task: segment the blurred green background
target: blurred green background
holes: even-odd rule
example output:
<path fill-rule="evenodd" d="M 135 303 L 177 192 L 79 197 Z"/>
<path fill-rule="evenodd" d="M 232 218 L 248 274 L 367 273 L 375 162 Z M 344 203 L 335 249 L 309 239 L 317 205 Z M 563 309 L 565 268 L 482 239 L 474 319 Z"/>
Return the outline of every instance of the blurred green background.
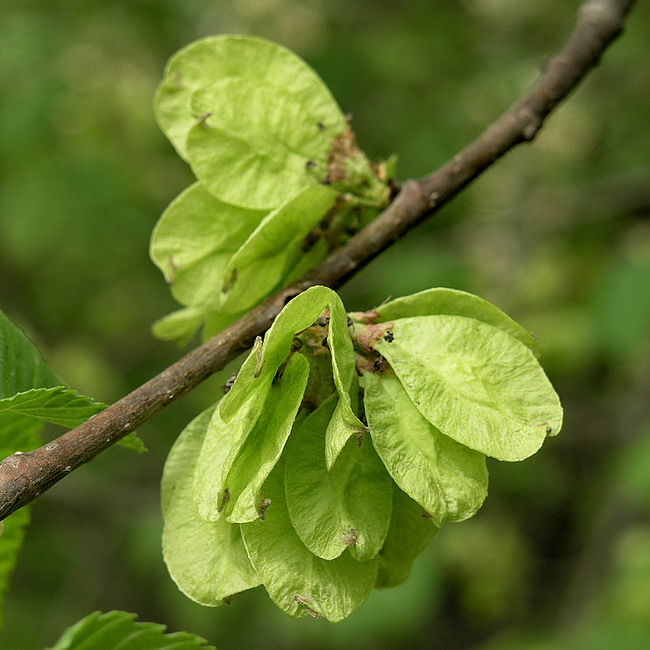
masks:
<path fill-rule="evenodd" d="M 385 299 L 440 285 L 466 289 L 495 302 L 538 336 L 545 353 L 543 362 L 567 409 L 565 429 L 530 460 L 515 464 L 491 462 L 490 498 L 472 521 L 446 526 L 416 564 L 409 582 L 396 589 L 376 593 L 353 616 L 339 624 L 285 618 L 258 588 L 219 610 L 195 605 L 176 590 L 161 561 L 158 483 L 166 454 L 182 426 L 220 394 L 223 373 L 140 427 L 150 452 L 144 457 L 116 447 L 77 471 L 37 501 L 8 600 L 0 649 L 33 650 L 52 644 L 64 628 L 94 610 L 125 609 L 150 620 L 201 634 L 222 649 L 389 648 L 572 649 L 649 648 L 650 640 L 650 67 L 648 3 L 638 4 L 625 33 L 578 91 L 553 115 L 536 141 L 511 153 L 431 221 L 410 234 L 353 279 L 341 292 L 349 310 L 368 309 Z M 181 350 L 150 337 L 150 323 L 175 308 L 165 283 L 148 258 L 149 233 L 164 207 L 193 177 L 153 122 L 151 99 L 167 58 L 198 36 L 243 32 L 272 38 L 301 54 L 323 76 L 345 112 L 351 112 L 361 146 L 375 160 L 398 153 L 400 179 L 423 175 L 453 155 L 526 90 L 571 29 L 578 2 L 501 0 L 233 0 L 1 1 L 0 14 L 0 308 L 25 329 L 72 386 L 103 401 L 112 402 L 176 360 Z"/>

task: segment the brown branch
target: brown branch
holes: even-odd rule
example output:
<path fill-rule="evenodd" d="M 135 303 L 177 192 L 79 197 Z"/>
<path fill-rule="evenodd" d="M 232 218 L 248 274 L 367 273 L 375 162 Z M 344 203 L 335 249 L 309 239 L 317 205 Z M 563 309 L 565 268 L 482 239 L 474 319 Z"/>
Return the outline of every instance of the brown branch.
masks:
<path fill-rule="evenodd" d="M 33 500 L 77 467 L 91 460 L 170 403 L 191 390 L 250 346 L 255 338 L 265 332 L 286 302 L 311 286 L 320 284 L 336 288 L 421 221 L 435 212 L 516 144 L 534 139 L 545 118 L 598 62 L 601 55 L 621 31 L 624 18 L 635 0 L 588 0 L 579 9 L 577 23 L 565 46 L 547 65 L 533 89 L 455 157 L 436 171 L 422 179 L 407 181 L 392 204 L 372 223 L 295 284 L 278 292 L 246 315 L 137 389 L 88 421 L 35 451 L 24 453 L 17 452 L 0 463 L 0 520 Z"/>

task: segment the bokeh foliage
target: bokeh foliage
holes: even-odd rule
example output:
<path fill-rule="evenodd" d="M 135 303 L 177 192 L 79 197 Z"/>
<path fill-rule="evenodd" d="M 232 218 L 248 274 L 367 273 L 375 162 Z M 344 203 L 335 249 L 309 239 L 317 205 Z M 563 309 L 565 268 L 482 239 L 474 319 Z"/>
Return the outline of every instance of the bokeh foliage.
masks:
<path fill-rule="evenodd" d="M 443 529 L 403 587 L 375 594 L 353 617 L 335 626 L 283 618 L 260 594 L 245 594 L 229 608 L 205 609 L 186 600 L 169 580 L 160 556 L 159 480 L 162 464 L 177 432 L 213 400 L 229 369 L 139 429 L 151 453 L 143 457 L 117 447 L 72 475 L 33 505 L 32 522 L 9 596 L 0 647 L 29 650 L 53 643 L 63 629 L 94 610 L 129 609 L 143 619 L 198 633 L 222 649 L 246 647 L 321 648 L 573 648 L 646 647 L 650 642 L 650 268 L 650 70 L 647 46 L 650 9 L 639 2 L 623 35 L 580 89 L 553 115 L 535 143 L 512 152 L 437 216 L 379 258 L 341 291 L 348 309 L 367 309 L 386 299 L 440 285 L 484 295 L 538 335 L 546 366 L 566 408 L 564 433 L 521 465 L 491 463 L 490 497 L 475 519 Z M 35 338 L 58 373 L 80 392 L 110 403 L 176 359 L 179 350 L 150 336 L 150 324 L 176 307 L 147 254 L 150 231 L 167 203 L 191 182 L 191 175 L 154 124 L 151 101 L 167 57 L 201 35 L 244 32 L 274 39 L 301 54 L 321 74 L 344 111 L 351 111 L 361 147 L 375 160 L 399 153 L 398 178 L 423 175 L 454 154 L 526 89 L 571 28 L 578 2 L 495 0 L 438 1 L 342 0 L 105 1 L 9 0 L 0 5 L 0 117 L 0 307 Z"/>

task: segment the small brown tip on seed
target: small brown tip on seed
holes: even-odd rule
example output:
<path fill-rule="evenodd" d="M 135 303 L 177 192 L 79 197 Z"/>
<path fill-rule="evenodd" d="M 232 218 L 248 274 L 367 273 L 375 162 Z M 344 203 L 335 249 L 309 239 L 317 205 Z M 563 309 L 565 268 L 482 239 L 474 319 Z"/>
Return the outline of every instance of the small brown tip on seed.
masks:
<path fill-rule="evenodd" d="M 225 507 L 229 500 L 230 496 L 228 488 L 226 488 L 222 493 L 217 504 L 217 512 L 219 513 L 223 511 Z"/>
<path fill-rule="evenodd" d="M 320 619 L 325 618 L 319 613 L 314 610 L 307 604 L 312 601 L 306 597 L 299 594 L 294 594 L 293 599 L 297 602 L 301 604 L 309 615 L 315 618 Z"/>
<path fill-rule="evenodd" d="M 304 252 L 309 251 L 315 244 L 318 239 L 317 233 L 311 232 L 302 240 L 301 247 Z"/>
<path fill-rule="evenodd" d="M 233 373 L 222 387 L 224 394 L 227 394 L 231 389 L 234 384 L 235 381 L 237 376 L 237 373 Z"/>
<path fill-rule="evenodd" d="M 259 519 L 262 521 L 266 520 L 265 519 L 265 513 L 267 508 L 271 505 L 272 501 L 271 499 L 265 498 L 267 499 L 262 499 L 259 505 L 258 511 Z"/>
<path fill-rule="evenodd" d="M 358 534 L 355 528 L 351 527 L 345 535 L 343 535 L 341 539 L 342 543 L 349 547 L 350 546 L 355 546 L 358 539 Z"/>
<path fill-rule="evenodd" d="M 197 117 L 197 125 L 201 127 L 205 127 L 207 120 L 214 114 L 211 112 L 207 112 Z"/>

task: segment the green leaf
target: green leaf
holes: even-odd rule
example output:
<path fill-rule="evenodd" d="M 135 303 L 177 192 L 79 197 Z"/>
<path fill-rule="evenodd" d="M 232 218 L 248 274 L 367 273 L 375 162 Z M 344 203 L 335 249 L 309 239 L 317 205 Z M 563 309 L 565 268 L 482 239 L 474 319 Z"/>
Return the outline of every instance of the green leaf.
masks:
<path fill-rule="evenodd" d="M 457 290 L 444 288 L 434 288 L 390 301 L 375 309 L 379 317 L 377 322 L 393 321 L 397 319 L 420 316 L 430 316 L 444 314 L 462 316 L 475 319 L 503 330 L 526 345 L 539 357 L 540 351 L 538 343 L 530 333 L 490 302 L 472 294 Z"/>
<path fill-rule="evenodd" d="M 317 557 L 306 548 L 293 528 L 286 508 L 284 478 L 285 467 L 283 459 L 270 475 L 264 486 L 264 493 L 271 502 L 266 511 L 264 521 L 260 520 L 242 525 L 242 534 L 248 555 L 272 600 L 290 616 L 299 617 L 307 614 L 334 622 L 339 621 L 346 617 L 364 601 L 372 590 L 377 576 L 378 558 L 362 562 L 354 560 L 347 551 L 337 558 L 328 561 Z"/>
<path fill-rule="evenodd" d="M 506 332 L 472 318 L 446 315 L 397 319 L 393 322 L 393 341 L 379 340 L 374 347 L 388 360 L 419 412 L 444 434 L 470 448 L 501 460 L 515 461 L 524 459 L 538 450 L 547 435 L 557 432 L 561 428 L 562 412 L 558 397 L 531 350 Z"/>
<path fill-rule="evenodd" d="M 183 158 L 187 159 L 186 141 L 189 130 L 199 122 L 204 112 L 194 113 L 190 105 L 193 94 L 202 88 L 211 88 L 216 84 L 228 80 L 256 83 L 261 86 L 275 86 L 304 106 L 306 114 L 317 115 L 316 120 L 322 120 L 324 134 L 335 135 L 344 127 L 345 121 L 328 89 L 310 67 L 292 52 L 276 44 L 256 37 L 227 35 L 202 39 L 184 48 L 171 58 L 165 70 L 164 80 L 157 91 L 154 104 L 156 116 L 159 124 Z M 234 110 L 241 110 L 244 106 L 236 106 Z"/>
<path fill-rule="evenodd" d="M 23 507 L 5 519 L 0 524 L 0 629 L 2 628 L 3 620 L 3 606 L 5 597 L 10 585 L 10 579 L 16 564 L 17 558 L 25 536 L 26 529 L 30 521 L 31 512 L 29 507 Z"/>
<path fill-rule="evenodd" d="M 295 335 L 313 324 L 335 294 L 332 290 L 322 286 L 316 286 L 309 289 L 292 299 L 282 310 L 265 336 L 263 343 L 257 344 L 242 366 L 230 391 L 221 402 L 220 413 L 226 423 L 230 421 L 239 408 L 263 385 L 268 381 L 269 377 L 273 377 L 290 352 L 292 342 Z"/>
<path fill-rule="evenodd" d="M 136 432 L 131 432 L 126 436 L 118 441 L 116 444 L 120 446 L 131 450 L 137 453 L 146 453 L 148 449 L 142 440 L 137 434 Z"/>
<path fill-rule="evenodd" d="M 349 405 L 339 398 L 333 413 L 327 426 L 325 434 L 325 459 L 328 470 L 332 468 L 342 450 L 352 435 L 362 435 L 367 432 L 367 428 L 359 420 L 358 425 L 351 425 L 345 414 L 350 405 L 357 408 L 359 384 L 357 377 L 355 375 L 349 393 Z"/>
<path fill-rule="evenodd" d="M 411 571 L 413 561 L 424 549 L 435 535 L 438 529 L 420 506 L 394 484 L 393 506 L 390 525 L 387 536 L 379 556 L 379 566 L 376 587 L 381 588 L 393 587 L 405 582 Z"/>
<path fill-rule="evenodd" d="M 106 406 L 63 386 L 58 386 L 53 388 L 38 388 L 19 393 L 10 398 L 0 399 L 0 413 L 5 412 L 27 416 L 69 428 L 73 428 L 84 422 L 94 415 L 103 410 Z"/>
<path fill-rule="evenodd" d="M 235 460 L 263 410 L 271 388 L 271 382 L 267 381 L 264 385 L 259 387 L 254 399 L 249 400 L 245 406 L 239 410 L 233 419 L 227 423 L 223 421 L 217 407 L 210 421 L 198 458 L 194 478 L 193 494 L 198 511 L 203 519 L 214 522 L 219 518 L 230 495 L 227 491 L 227 478 Z"/>
<path fill-rule="evenodd" d="M 80 394 L 74 390 L 61 385 L 53 388 L 38 388 L 19 393 L 10 398 L 0 399 L 0 413 L 13 413 L 62 426 L 71 429 L 78 426 L 106 408 L 106 404 L 96 402 L 91 398 Z M 116 443 L 139 453 L 147 452 L 147 449 L 142 441 L 134 432 Z"/>
<path fill-rule="evenodd" d="M 204 605 L 215 606 L 223 604 L 229 598 L 242 591 L 257 586 L 260 582 L 247 557 L 241 538 L 239 526 L 229 523 L 223 519 L 215 522 L 207 522 L 199 514 L 193 498 L 193 484 L 196 461 L 212 414 L 210 408 L 193 420 L 181 434 L 171 450 L 164 469 L 161 488 L 164 524 L 163 535 L 163 556 L 172 577 L 182 592 L 192 599 Z"/>
<path fill-rule="evenodd" d="M 155 337 L 162 340 L 175 341 L 181 345 L 185 345 L 192 339 L 206 317 L 206 312 L 202 309 L 194 307 L 187 307 L 171 313 L 155 322 L 152 327 L 152 332 Z"/>
<path fill-rule="evenodd" d="M 187 344 L 194 336 L 199 327 L 204 323 L 202 339 L 206 340 L 220 332 L 240 317 L 244 313 L 226 314 L 204 308 L 188 307 L 171 313 L 155 322 L 152 328 L 152 333 L 159 339 L 177 342 L 181 346 Z"/>
<path fill-rule="evenodd" d="M 280 378 L 274 381 L 271 387 L 262 412 L 253 430 L 246 439 L 232 465 L 225 482 L 230 498 L 225 507 L 225 516 L 230 522 L 246 523 L 264 517 L 266 498 L 261 492 L 262 485 L 280 457 L 290 433 L 304 394 L 309 374 L 309 362 L 301 355 L 294 355 L 287 364 Z"/>
<path fill-rule="evenodd" d="M 31 418 L 11 413 L 0 413 L 0 459 L 4 459 L 18 450 L 25 452 L 35 449 L 40 443 L 40 439 L 39 432 L 42 426 L 42 423 Z"/>
<path fill-rule="evenodd" d="M 201 184 L 195 183 L 179 195 L 165 211 L 154 228 L 150 249 L 151 258 L 160 269 L 171 286 L 172 294 L 181 304 L 206 309 L 217 307 L 219 300 L 219 289 L 224 281 L 224 272 L 231 257 L 242 245 L 264 217 L 264 212 L 248 210 L 224 203 L 208 193 Z M 196 314 L 189 312 L 184 318 L 189 328 Z"/>
<path fill-rule="evenodd" d="M 106 405 L 95 401 L 65 386 L 63 380 L 52 370 L 33 343 L 0 310 L 0 415 L 4 412 L 27 416 L 71 428 L 78 426 L 95 414 L 104 409 Z M 140 452 L 147 449 L 137 435 L 133 433 L 117 443 Z"/>
<path fill-rule="evenodd" d="M 18 327 L 16 327 L 0 310 L 0 399 L 11 397 L 17 393 L 29 390 L 33 388 L 59 386 L 65 383 L 51 369 L 35 346 Z"/>
<path fill-rule="evenodd" d="M 18 553 L 24 539 L 25 531 L 30 519 L 30 509 L 25 507 L 12 514 L 0 523 L 0 614 L 5 595 L 8 589 L 11 575 L 15 566 Z M 40 443 L 39 433 L 42 426 L 41 422 L 33 419 L 11 413 L 0 413 L 0 461 L 19 450 L 25 452 L 36 448 Z M 0 616 L 0 628 L 2 623 Z"/>
<path fill-rule="evenodd" d="M 231 314 L 227 314 L 217 311 L 207 313 L 202 337 L 204 341 L 217 334 L 243 316 L 247 313 L 247 311 Z"/>
<path fill-rule="evenodd" d="M 330 303 L 330 317 L 328 333 L 328 342 L 332 357 L 333 376 L 339 397 L 339 401 L 326 433 L 325 447 L 327 467 L 330 469 L 349 438 L 353 434 L 364 433 L 367 429 L 354 413 L 353 405 L 356 408 L 356 395 L 358 395 L 358 382 L 356 373 L 354 348 L 349 333 L 348 319 L 343 304 L 335 293 L 335 298 Z M 352 403 L 351 395 L 355 395 L 355 404 Z"/>
<path fill-rule="evenodd" d="M 331 292 L 332 296 L 329 304 L 330 318 L 328 328 L 328 343 L 332 356 L 332 361 L 334 381 L 341 401 L 343 405 L 343 418 L 350 427 L 352 432 L 366 429 L 353 412 L 350 395 L 350 391 L 353 381 L 356 377 L 354 348 L 349 334 L 348 317 L 342 302 L 335 292 Z"/>
<path fill-rule="evenodd" d="M 50 650 L 194 650 L 200 648 L 204 650 L 216 650 L 215 646 L 207 646 L 205 639 L 193 634 L 182 632 L 165 634 L 165 625 L 146 622 L 135 622 L 136 614 L 117 611 L 102 613 L 97 611 L 87 616 L 65 631 L 58 641 Z"/>
<path fill-rule="evenodd" d="M 239 79 L 227 80 L 196 93 L 192 102 L 193 111 L 210 116 L 190 130 L 187 141 L 188 159 L 196 176 L 209 192 L 226 202 L 252 209 L 274 209 L 305 188 L 319 183 L 327 175 L 324 170 L 319 176 L 309 167 L 313 163 L 319 168 L 325 170 L 333 132 L 319 129 L 318 123 L 332 122 L 333 116 L 330 110 L 310 114 L 302 102 L 277 85 Z M 335 128 L 342 130 L 345 126 L 339 122 Z"/>
<path fill-rule="evenodd" d="M 438 527 L 446 521 L 459 521 L 469 518 L 479 509 L 487 495 L 488 477 L 484 455 L 459 444 L 439 431 L 421 415 L 395 375 L 364 373 L 364 396 L 365 410 L 374 446 L 395 483 L 427 512 Z"/>
<path fill-rule="evenodd" d="M 284 204 L 264 217 L 255 230 L 229 260 L 225 270 L 220 306 L 226 312 L 241 311 L 248 309 L 270 293 L 297 262 L 302 254 L 301 244 L 303 240 L 319 223 L 336 202 L 337 194 L 331 189 L 321 185 L 308 187 Z"/>
<path fill-rule="evenodd" d="M 326 452 L 328 467 L 332 466 L 338 454 L 353 433 L 363 433 L 368 429 L 355 415 L 350 395 L 355 392 L 356 371 L 353 345 L 349 335 L 347 315 L 340 299 L 334 291 L 322 286 L 315 286 L 298 295 L 284 307 L 265 336 L 263 344 L 255 349 L 244 363 L 231 390 L 222 401 L 220 410 L 223 420 L 227 423 L 255 391 L 272 377 L 288 355 L 295 335 L 312 326 L 325 309 L 329 310 L 327 341 L 331 356 L 333 379 L 340 400 L 331 422 L 331 426 L 327 433 Z"/>
<path fill-rule="evenodd" d="M 197 461 L 202 447 L 209 434 L 209 424 L 218 404 L 216 404 L 201 413 L 191 421 L 179 436 L 171 449 L 165 462 L 163 475 L 161 483 L 161 501 L 163 514 L 167 511 L 175 489 L 185 476 L 188 466 L 194 465 L 196 471 Z M 202 436 L 204 436 L 200 447 L 196 441 Z"/>
<path fill-rule="evenodd" d="M 330 250 L 328 242 L 323 238 L 319 238 L 311 248 L 301 256 L 294 267 L 290 270 L 281 283 L 282 286 L 287 286 L 302 278 L 305 273 L 320 264 L 327 256 Z"/>
<path fill-rule="evenodd" d="M 273 209 L 307 186 L 316 184 L 326 176 L 327 157 L 333 138 L 347 129 L 346 121 L 327 88 L 313 70 L 294 54 L 279 45 L 251 37 L 226 36 L 197 44 L 197 49 L 188 48 L 172 61 L 156 99 L 159 121 L 178 149 L 189 161 L 197 177 L 213 195 L 229 203 L 255 209 Z M 190 58 L 199 51 L 204 68 L 198 72 Z M 213 45 L 213 55 L 210 59 L 204 53 Z"/>
<path fill-rule="evenodd" d="M 365 437 L 360 447 L 355 440 L 349 440 L 330 471 L 326 468 L 324 434 L 338 398 L 334 395 L 308 417 L 292 435 L 287 446 L 285 481 L 287 507 L 294 528 L 306 547 L 317 556 L 329 560 L 339 556 L 349 547 L 355 559 L 366 560 L 374 558 L 381 548 L 387 533 L 391 514 L 392 482 L 373 448 L 369 437 Z"/>

